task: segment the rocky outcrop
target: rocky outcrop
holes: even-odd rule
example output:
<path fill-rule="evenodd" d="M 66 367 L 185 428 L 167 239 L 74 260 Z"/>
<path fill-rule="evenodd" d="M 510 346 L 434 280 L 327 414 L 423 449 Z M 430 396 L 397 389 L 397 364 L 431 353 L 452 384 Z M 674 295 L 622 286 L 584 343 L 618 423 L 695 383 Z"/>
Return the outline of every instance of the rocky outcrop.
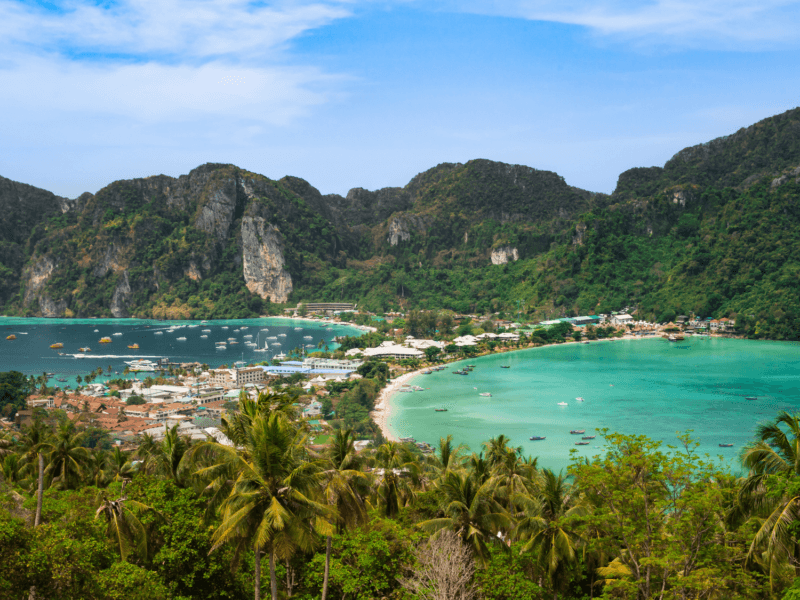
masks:
<path fill-rule="evenodd" d="M 57 266 L 57 262 L 50 256 L 43 256 L 34 261 L 32 266 L 24 272 L 23 277 L 25 293 L 23 299 L 23 304 L 28 305 L 36 299 L 45 286 L 48 280 L 55 270 Z"/>
<path fill-rule="evenodd" d="M 518 249 L 508 246 L 499 247 L 491 251 L 491 261 L 493 265 L 500 265 L 508 263 L 510 261 L 517 261 L 519 257 Z"/>
<path fill-rule="evenodd" d="M 420 233 L 425 231 L 427 222 L 425 218 L 412 214 L 402 214 L 391 217 L 388 223 L 388 230 L 387 241 L 391 246 L 395 246 L 399 243 L 409 241 L 411 238 L 412 233 Z"/>
<path fill-rule="evenodd" d="M 575 234 L 572 239 L 573 245 L 580 246 L 584 245 L 584 240 L 587 227 L 585 223 L 581 222 L 576 225 L 575 230 Z"/>
<path fill-rule="evenodd" d="M 230 179 L 227 184 L 209 193 L 208 201 L 203 205 L 198 214 L 194 224 L 196 228 L 210 234 L 216 238 L 219 243 L 223 243 L 227 239 L 230 227 L 234 219 L 237 203 L 236 182 Z"/>
<path fill-rule="evenodd" d="M 112 314 L 115 318 L 124 318 L 130 316 L 128 310 L 131 294 L 131 289 L 128 276 L 128 271 L 125 270 L 116 287 L 109 307 Z"/>
<path fill-rule="evenodd" d="M 292 278 L 285 268 L 284 251 L 284 245 L 279 232 L 276 227 L 266 222 L 265 218 L 247 216 L 242 219 L 241 231 L 242 247 L 242 257 L 245 283 L 249 290 L 265 299 L 269 298 L 273 302 L 285 302 L 292 290 Z"/>
<path fill-rule="evenodd" d="M 45 294 L 39 298 L 39 306 L 42 317 L 53 318 L 65 316 L 67 305 L 66 301 L 62 299 L 55 301 Z"/>

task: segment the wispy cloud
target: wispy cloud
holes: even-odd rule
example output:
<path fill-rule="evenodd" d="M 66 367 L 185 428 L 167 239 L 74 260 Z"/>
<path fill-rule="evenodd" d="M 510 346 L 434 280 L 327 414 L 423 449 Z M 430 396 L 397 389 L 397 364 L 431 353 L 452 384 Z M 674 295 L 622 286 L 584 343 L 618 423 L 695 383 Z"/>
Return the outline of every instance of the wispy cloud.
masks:
<path fill-rule="evenodd" d="M 647 45 L 670 45 L 724 49 L 759 49 L 797 45 L 800 26 L 800 3 L 796 0 L 657 0 L 644 1 L 606 0 L 499 0 L 488 2 L 467 0 L 458 4 L 463 11 L 569 24 L 582 26 L 597 34 Z"/>
<path fill-rule="evenodd" d="M 33 50 L 68 54 L 97 54 L 139 58 L 155 58 L 185 61 L 224 58 L 237 61 L 272 58 L 285 43 L 307 31 L 320 27 L 350 14 L 347 7 L 338 3 L 300 2 L 264 4 L 240 0 L 126 0 L 110 3 L 97 3 L 78 0 L 61 0 L 52 5 L 33 5 L 12 0 L 0 0 L 0 44 Z"/>

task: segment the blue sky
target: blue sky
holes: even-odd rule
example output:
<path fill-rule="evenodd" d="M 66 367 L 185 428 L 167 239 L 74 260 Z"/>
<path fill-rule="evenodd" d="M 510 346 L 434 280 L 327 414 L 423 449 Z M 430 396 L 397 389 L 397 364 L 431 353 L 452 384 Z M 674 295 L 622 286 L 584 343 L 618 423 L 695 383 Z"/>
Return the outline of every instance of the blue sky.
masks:
<path fill-rule="evenodd" d="M 441 163 L 484 158 L 556 171 L 574 186 L 611 193 L 619 173 L 631 167 L 661 165 L 681 148 L 710 140 L 800 104 L 800 2 L 777 0 L 654 0 L 646 3 L 609 0 L 497 0 L 493 1 L 335 0 L 263 2 L 236 0 L 57 0 L 37 2 L 0 1 L 0 175 L 73 197 L 116 180 L 157 174 L 180 175 L 205 162 L 229 162 L 276 179 L 288 174 L 302 177 L 325 193 L 345 193 L 352 187 L 401 186 L 419 172 Z"/>

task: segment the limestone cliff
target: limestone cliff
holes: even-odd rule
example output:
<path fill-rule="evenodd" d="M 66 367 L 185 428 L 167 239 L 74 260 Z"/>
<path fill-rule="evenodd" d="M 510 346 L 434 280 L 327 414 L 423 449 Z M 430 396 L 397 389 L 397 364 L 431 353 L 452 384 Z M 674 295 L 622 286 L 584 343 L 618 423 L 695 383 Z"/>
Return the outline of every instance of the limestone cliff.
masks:
<path fill-rule="evenodd" d="M 284 245 L 277 227 L 267 223 L 263 217 L 244 217 L 241 224 L 242 256 L 245 282 L 248 289 L 264 299 L 268 298 L 273 302 L 285 302 L 292 290 L 292 277 L 285 269 L 284 252 Z"/>
<path fill-rule="evenodd" d="M 510 261 L 517 261 L 519 258 L 519 254 L 518 249 L 509 246 L 497 247 L 491 251 L 491 261 L 493 265 L 500 265 L 508 263 Z"/>

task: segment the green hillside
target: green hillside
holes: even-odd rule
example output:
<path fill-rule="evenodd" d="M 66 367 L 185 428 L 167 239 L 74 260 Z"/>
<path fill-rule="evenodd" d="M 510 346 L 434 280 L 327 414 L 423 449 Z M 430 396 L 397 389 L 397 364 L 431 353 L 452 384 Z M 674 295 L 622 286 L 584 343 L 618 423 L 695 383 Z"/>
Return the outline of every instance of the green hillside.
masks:
<path fill-rule="evenodd" d="M 713 141 L 678 152 L 664 167 L 634 168 L 622 174 L 612 196 L 573 188 L 555 173 L 480 159 L 463 164 L 444 163 L 416 176 L 404 187 L 370 191 L 355 187 L 345 196 L 323 195 L 305 180 L 290 176 L 277 181 L 227 165 L 207 164 L 178 179 L 164 176 L 118 182 L 71 202 L 24 185 L 30 201 L 43 204 L 35 218 L 14 216 L 12 199 L 22 185 L 0 179 L 0 208 L 6 208 L 0 244 L 0 299 L 4 313 L 55 316 L 243 317 L 277 310 L 304 300 L 345 300 L 376 311 L 398 308 L 449 309 L 459 312 L 523 312 L 532 317 L 593 313 L 635 306 L 642 317 L 667 319 L 673 315 L 734 316 L 751 336 L 797 339 L 800 322 L 799 244 L 800 109 L 794 109 Z"/>

